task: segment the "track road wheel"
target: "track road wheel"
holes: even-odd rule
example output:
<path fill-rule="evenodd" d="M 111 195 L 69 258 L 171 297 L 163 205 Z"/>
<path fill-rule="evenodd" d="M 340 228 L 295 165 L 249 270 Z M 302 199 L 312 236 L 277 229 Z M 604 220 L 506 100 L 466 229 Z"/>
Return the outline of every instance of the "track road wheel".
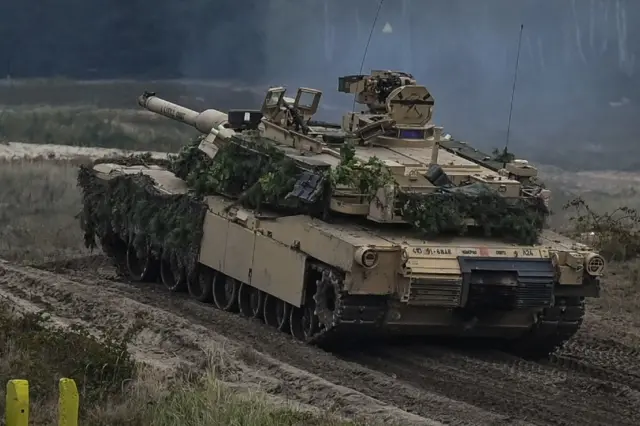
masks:
<path fill-rule="evenodd" d="M 267 294 L 262 291 L 257 289 L 253 289 L 255 290 L 251 293 L 250 302 L 252 317 L 253 318 L 262 320 L 264 316 L 264 300 Z"/>
<path fill-rule="evenodd" d="M 213 299 L 212 295 L 213 293 L 213 284 L 216 278 L 217 272 L 206 266 L 200 264 L 196 267 L 198 268 L 192 279 L 188 280 L 187 290 L 190 296 L 196 300 L 203 303 L 210 303 Z"/>
<path fill-rule="evenodd" d="M 167 289 L 173 292 L 182 292 L 187 290 L 187 274 L 184 268 L 179 265 L 174 255 L 169 255 L 161 259 L 160 266 L 160 274 L 161 280 Z"/>
<path fill-rule="evenodd" d="M 292 307 L 290 315 L 290 326 L 291 334 L 297 339 L 303 341 L 308 341 L 320 330 L 318 318 L 315 313 L 315 305 L 312 303 L 308 303 L 299 308 Z"/>
<path fill-rule="evenodd" d="M 243 282 L 240 286 L 238 293 L 238 304 L 240 312 L 243 316 L 251 318 L 260 318 L 262 313 L 263 293 L 259 290 Z"/>
<path fill-rule="evenodd" d="M 111 233 L 107 236 L 100 238 L 100 241 L 103 252 L 110 258 L 115 265 L 117 274 L 121 276 L 128 276 L 129 274 L 127 266 L 127 244 L 120 238 Z"/>
<path fill-rule="evenodd" d="M 213 300 L 216 307 L 224 311 L 233 312 L 237 312 L 238 308 L 237 297 L 240 286 L 240 282 L 233 278 L 220 273 L 215 279 L 213 287 Z"/>
<path fill-rule="evenodd" d="M 286 331 L 289 327 L 289 318 L 291 305 L 276 297 L 271 295 L 265 294 L 263 312 L 263 317 L 266 324 L 276 328 L 280 331 Z"/>
<path fill-rule="evenodd" d="M 154 259 L 153 255 L 148 251 L 142 255 L 138 255 L 136 248 L 130 243 L 127 248 L 126 257 L 126 263 L 128 274 L 131 280 L 135 282 L 152 282 L 156 280 L 158 267 L 156 259 Z"/>
<path fill-rule="evenodd" d="M 286 329 L 288 325 L 289 313 L 289 304 L 274 296 L 264 293 L 263 312 L 263 316 L 264 322 L 268 325 L 277 328 L 280 332 Z"/>

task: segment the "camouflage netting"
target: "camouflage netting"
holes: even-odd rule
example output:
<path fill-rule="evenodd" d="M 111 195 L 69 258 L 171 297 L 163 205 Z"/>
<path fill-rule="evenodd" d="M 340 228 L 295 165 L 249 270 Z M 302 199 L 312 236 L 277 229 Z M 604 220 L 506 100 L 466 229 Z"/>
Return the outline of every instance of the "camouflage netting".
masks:
<path fill-rule="evenodd" d="M 150 177 L 141 174 L 121 176 L 105 181 L 98 180 L 87 166 L 82 166 L 77 180 L 83 194 L 84 208 L 81 216 L 87 247 L 95 247 L 97 238 L 114 234 L 124 241 L 131 241 L 140 255 L 150 248 L 155 255 L 172 256 L 191 273 L 195 270 L 206 206 L 202 198 L 207 195 L 220 194 L 234 198 L 238 204 L 259 210 L 263 205 L 297 214 L 302 213 L 325 218 L 328 212 L 328 191 L 345 185 L 356 189 L 367 201 L 373 201 L 378 188 L 394 183 L 393 176 L 377 157 L 361 163 L 356 159 L 354 146 L 347 144 L 341 149 L 341 163 L 332 170 L 314 167 L 288 156 L 274 147 L 249 138 L 235 138 L 218 151 L 214 160 L 197 148 L 203 138 L 199 138 L 183 148 L 179 154 L 169 160 L 154 159 L 149 155 L 102 159 L 93 163 L 109 162 L 125 165 L 159 165 L 168 168 L 179 177 L 185 180 L 192 191 L 182 195 L 167 195 L 156 190 Z M 548 212 L 541 199 L 507 199 L 484 185 L 476 184 L 462 187 L 440 187 L 436 193 L 428 194 L 405 193 L 400 195 L 404 218 L 425 236 L 431 237 L 444 233 L 464 234 L 468 227 L 466 219 L 471 218 L 483 229 L 486 236 L 511 239 L 522 244 L 536 243 Z"/>
<path fill-rule="evenodd" d="M 324 207 L 322 193 L 327 187 L 328 183 L 322 170 L 302 166 L 272 145 L 263 144 L 250 139 L 244 140 L 235 138 L 218 151 L 214 160 L 198 149 L 201 138 L 184 147 L 172 163 L 170 169 L 193 189 L 196 195 L 205 195 L 220 194 L 239 199 L 238 203 L 251 208 L 260 209 L 263 204 L 276 208 L 300 211 L 318 215 Z"/>
<path fill-rule="evenodd" d="M 378 158 L 374 157 L 369 158 L 367 162 L 362 164 L 357 160 L 355 148 L 352 144 L 344 144 L 340 150 L 341 160 L 340 162 L 331 173 L 331 183 L 334 188 L 342 185 L 354 188 L 369 202 L 373 200 L 376 194 L 378 189 L 395 182 L 390 172 Z"/>
<path fill-rule="evenodd" d="M 549 212 L 541 198 L 523 198 L 509 199 L 502 196 L 496 191 L 483 184 L 472 184 L 463 187 L 439 188 L 436 193 L 426 194 L 406 193 L 401 195 L 403 217 L 427 237 L 433 237 L 443 233 L 452 232 L 462 235 L 468 231 L 467 219 L 472 219 L 483 231 L 485 236 L 512 240 L 521 244 L 536 244 Z"/>
<path fill-rule="evenodd" d="M 190 194 L 170 195 L 158 191 L 154 186 L 151 178 L 142 174 L 121 176 L 105 181 L 99 180 L 88 166 L 81 166 L 78 175 L 78 183 L 83 195 L 83 209 L 80 216 L 85 238 L 85 245 L 89 248 L 94 248 L 97 242 L 96 238 L 116 236 L 125 242 L 131 241 L 140 257 L 150 249 L 152 253 L 167 259 L 171 257 L 191 275 L 195 270 L 199 249 L 206 206 L 201 199 Z M 115 160 L 111 159 L 106 161 L 131 165 L 140 164 L 134 156 Z"/>
<path fill-rule="evenodd" d="M 322 215 L 325 204 L 321 193 L 328 188 L 328 180 L 324 174 L 300 167 L 295 161 L 272 147 L 239 140 L 229 143 L 212 159 L 198 149 L 200 137 L 169 160 L 155 159 L 148 154 L 98 159 L 90 166 L 80 166 L 78 183 L 83 195 L 83 210 L 80 214 L 86 247 L 93 248 L 104 239 L 114 235 L 126 242 L 131 241 L 141 257 L 149 251 L 156 256 L 171 257 L 191 275 L 195 271 L 206 209 L 203 196 L 214 194 L 221 194 L 237 198 L 239 204 L 258 209 L 264 204 L 283 209 L 293 209 L 315 215 Z M 188 194 L 172 195 L 157 191 L 150 176 L 139 174 L 119 176 L 106 181 L 99 180 L 90 168 L 97 163 L 113 163 L 127 166 L 140 165 L 156 165 L 167 168 L 186 181 L 192 190 Z"/>

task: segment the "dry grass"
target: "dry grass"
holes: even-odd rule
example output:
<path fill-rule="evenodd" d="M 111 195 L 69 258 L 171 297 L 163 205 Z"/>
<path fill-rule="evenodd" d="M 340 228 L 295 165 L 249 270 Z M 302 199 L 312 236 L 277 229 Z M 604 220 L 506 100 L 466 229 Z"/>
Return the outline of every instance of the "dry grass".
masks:
<path fill-rule="evenodd" d="M 7 161 L 0 163 L 0 258 L 16 261 L 40 261 L 53 260 L 86 252 L 76 214 L 80 212 L 81 206 L 80 194 L 76 187 L 77 168 L 72 161 Z"/>
<path fill-rule="evenodd" d="M 592 337 L 596 337 L 604 341 L 615 341 L 636 349 L 640 347 L 640 260 L 636 259 L 632 261 L 613 263 L 610 267 L 601 290 L 601 296 L 597 299 L 590 299 L 588 303 L 586 320 L 584 329 Z"/>
<path fill-rule="evenodd" d="M 211 371 L 195 379 L 187 377 L 179 380 L 169 379 L 155 371 L 148 369 L 141 369 L 136 380 L 129 389 L 130 398 L 123 402 L 94 410 L 88 418 L 91 424 L 102 425 L 123 425 L 127 424 L 163 426 L 238 425 L 282 426 L 287 425 L 322 426 L 355 425 L 354 423 L 337 420 L 330 416 L 322 417 L 312 413 L 298 410 L 292 406 L 275 408 L 273 404 L 262 394 L 235 391 L 221 384 Z"/>
<path fill-rule="evenodd" d="M 81 424 L 99 426 L 173 426 L 252 425 L 276 426 L 283 425 L 314 425 L 333 426 L 354 424 L 340 421 L 328 415 L 321 416 L 281 404 L 276 406 L 260 394 L 234 390 L 223 385 L 215 378 L 214 369 L 207 369 L 202 375 L 186 370 L 178 371 L 171 377 L 152 367 L 136 364 L 126 352 L 127 338 L 107 337 L 99 342 L 85 330 L 79 328 L 63 330 L 56 327 L 44 317 L 36 314 L 18 315 L 6 305 L 0 305 L 0 381 L 5 384 L 8 379 L 29 378 L 30 388 L 32 425 L 50 425 L 56 423 L 57 381 L 62 377 L 72 377 L 78 385 L 81 396 Z M 3 389 L 0 393 L 0 413 L 5 411 Z"/>
<path fill-rule="evenodd" d="M 160 151 L 177 151 L 185 141 L 197 134 L 196 130 L 185 125 L 143 110 L 101 109 L 90 107 L 47 107 L 19 107 L 5 108 L 0 114 L 0 140 L 7 142 L 17 141 L 40 144 L 49 144 L 58 143 L 66 145 Z"/>

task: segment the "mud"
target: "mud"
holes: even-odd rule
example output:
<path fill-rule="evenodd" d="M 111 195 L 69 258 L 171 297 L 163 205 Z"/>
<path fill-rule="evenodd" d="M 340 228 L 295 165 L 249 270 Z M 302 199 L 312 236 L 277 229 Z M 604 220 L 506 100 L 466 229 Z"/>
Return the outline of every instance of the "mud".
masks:
<path fill-rule="evenodd" d="M 635 425 L 640 417 L 640 352 L 619 342 L 595 338 L 585 329 L 550 360 L 542 363 L 529 362 L 498 351 L 415 343 L 368 346 L 362 349 L 330 353 L 303 344 L 260 323 L 229 314 L 191 300 L 185 295 L 168 294 L 161 285 L 121 283 L 104 257 L 98 255 L 39 265 L 35 268 L 0 265 L 0 291 L 36 304 L 61 317 L 77 318 L 97 328 L 132 322 L 133 318 L 144 317 L 145 328 L 140 332 L 133 348 L 140 357 L 167 364 L 183 362 L 204 366 L 208 361 L 207 352 L 216 354 L 216 359 L 223 360 L 223 380 L 255 386 L 271 394 L 323 409 L 331 409 L 346 417 L 357 416 L 386 423 L 411 424 L 493 425 L 534 424 L 567 425 Z"/>

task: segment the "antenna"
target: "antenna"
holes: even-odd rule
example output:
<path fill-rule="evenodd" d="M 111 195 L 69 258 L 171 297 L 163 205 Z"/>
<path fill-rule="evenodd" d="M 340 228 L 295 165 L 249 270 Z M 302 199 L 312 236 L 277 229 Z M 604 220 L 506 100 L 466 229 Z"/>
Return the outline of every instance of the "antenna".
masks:
<path fill-rule="evenodd" d="M 385 0 L 380 0 L 370 31 L 363 55 L 359 71 L 359 74 L 362 74 L 362 72 L 367 53 L 370 43 L 374 29 L 378 19 L 381 8 Z M 355 107 L 357 94 L 354 94 L 352 109 L 352 113 L 355 112 Z M 354 117 L 352 114 L 352 124 Z"/>
<path fill-rule="evenodd" d="M 514 97 L 516 88 L 517 78 L 519 66 L 519 60 L 521 48 L 522 35 L 523 31 L 523 24 L 521 24 L 519 36 L 517 54 L 515 66 L 513 85 L 512 89 L 508 122 L 506 138 L 505 147 L 503 151 L 503 167 L 506 167 L 506 155 L 508 151 L 509 142 L 510 136 L 510 131 L 512 118 L 512 114 L 514 101 Z"/>

